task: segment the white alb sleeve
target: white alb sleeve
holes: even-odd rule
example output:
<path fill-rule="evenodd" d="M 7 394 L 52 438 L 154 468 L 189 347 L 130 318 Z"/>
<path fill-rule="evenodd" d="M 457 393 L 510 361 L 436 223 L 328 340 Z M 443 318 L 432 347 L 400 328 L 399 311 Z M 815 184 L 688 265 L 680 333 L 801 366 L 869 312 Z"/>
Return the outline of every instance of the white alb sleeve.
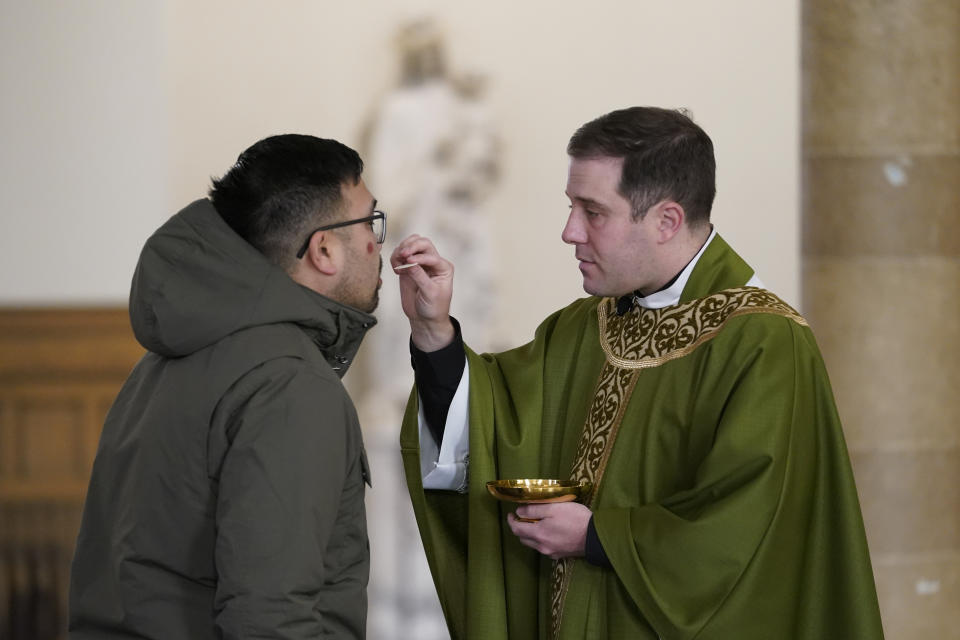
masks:
<path fill-rule="evenodd" d="M 469 457 L 468 402 L 469 380 L 469 365 L 466 361 L 462 376 L 449 408 L 442 438 L 439 448 L 425 420 L 421 400 L 418 416 L 420 448 L 421 472 L 424 489 L 451 490 L 463 493 L 467 493 L 467 472 Z"/>

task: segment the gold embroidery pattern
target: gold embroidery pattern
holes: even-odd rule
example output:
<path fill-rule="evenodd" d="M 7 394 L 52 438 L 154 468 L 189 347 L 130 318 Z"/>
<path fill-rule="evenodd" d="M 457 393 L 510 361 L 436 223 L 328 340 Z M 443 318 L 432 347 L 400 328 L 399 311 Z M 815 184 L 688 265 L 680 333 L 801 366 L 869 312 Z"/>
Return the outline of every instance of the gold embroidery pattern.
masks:
<path fill-rule="evenodd" d="M 685 356 L 716 335 L 729 319 L 740 315 L 754 313 L 769 313 L 786 317 L 806 327 L 806 322 L 796 311 L 769 291 L 750 286 L 722 291 L 686 304 L 658 309 L 635 308 L 622 316 L 615 315 L 616 299 L 606 298 L 597 306 L 600 342 L 607 359 L 602 369 L 572 467 L 571 479 L 591 481 L 593 489 L 583 501 L 588 507 L 596 496 L 625 411 L 642 369 L 655 367 L 671 360 Z M 564 558 L 554 563 L 551 579 L 550 639 L 558 639 L 564 602 L 575 564 L 574 558 Z"/>
<path fill-rule="evenodd" d="M 590 481 L 594 488 L 582 501 L 588 507 L 596 494 L 626 407 L 639 376 L 639 371 L 619 368 L 607 361 L 602 369 L 589 413 L 580 439 L 571 474 L 572 479 Z M 557 638 L 562 618 L 563 604 L 575 562 L 573 558 L 564 558 L 555 562 L 551 576 L 551 638 Z"/>
<path fill-rule="evenodd" d="M 681 305 L 655 309 L 636 308 L 620 317 L 615 314 L 616 299 L 607 298 L 598 305 L 601 345 L 609 362 L 616 366 L 628 369 L 639 369 L 655 367 L 669 361 L 686 355 L 716 335 L 731 318 L 744 314 L 769 313 L 786 317 L 803 326 L 808 324 L 795 310 L 769 291 L 752 287 L 725 290 L 704 298 Z"/>
<path fill-rule="evenodd" d="M 594 397 L 573 463 L 571 479 L 590 482 L 595 489 L 582 501 L 589 507 L 602 474 L 602 470 L 609 456 L 608 443 L 614 435 L 619 424 L 628 399 L 637 378 L 637 372 L 619 368 L 606 362 L 602 370 Z"/>
<path fill-rule="evenodd" d="M 558 639 L 563 604 L 569 583 L 569 579 L 573 565 L 573 558 L 563 558 L 554 562 L 551 577 L 551 600 L 550 631 L 548 637 L 552 640 Z"/>

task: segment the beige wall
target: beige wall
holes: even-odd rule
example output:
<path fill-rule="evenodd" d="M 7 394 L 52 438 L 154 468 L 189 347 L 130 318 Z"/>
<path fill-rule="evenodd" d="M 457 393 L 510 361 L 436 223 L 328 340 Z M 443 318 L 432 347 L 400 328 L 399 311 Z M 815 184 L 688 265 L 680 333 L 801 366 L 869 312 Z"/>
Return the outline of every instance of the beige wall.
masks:
<path fill-rule="evenodd" d="M 0 304 L 123 303 L 141 243 L 167 212 L 169 155 L 166 130 L 169 126 L 163 88 L 159 81 L 167 65 L 163 54 L 167 33 L 157 4 L 83 0 L 79 2 L 0 0 Z"/>
<path fill-rule="evenodd" d="M 339 3 L 301 0 L 281 3 L 171 0 L 167 3 L 4 1 L 0 41 L 3 83 L 0 212 L 0 304 L 124 303 L 136 254 L 145 237 L 177 207 L 204 193 L 210 176 L 222 173 L 242 149 L 263 135 L 286 131 L 314 133 L 358 145 L 361 125 L 378 97 L 394 83 L 396 62 L 391 38 L 399 21 L 426 14 L 437 17 L 448 33 L 448 52 L 453 71 L 477 71 L 489 77 L 488 101 L 505 142 L 503 184 L 488 206 L 496 225 L 501 298 L 499 323 L 505 342 L 524 341 L 544 314 L 581 294 L 576 263 L 559 237 L 567 206 L 563 193 L 566 166 L 565 141 L 579 124 L 610 109 L 637 103 L 688 107 L 713 138 L 717 149 L 719 193 L 714 216 L 719 229 L 786 299 L 798 305 L 798 11 L 796 3 L 755 0 L 720 3 L 596 2 L 591 4 L 491 1 L 470 6 L 426 1 Z M 546 274 L 533 285 L 523 274 Z"/>

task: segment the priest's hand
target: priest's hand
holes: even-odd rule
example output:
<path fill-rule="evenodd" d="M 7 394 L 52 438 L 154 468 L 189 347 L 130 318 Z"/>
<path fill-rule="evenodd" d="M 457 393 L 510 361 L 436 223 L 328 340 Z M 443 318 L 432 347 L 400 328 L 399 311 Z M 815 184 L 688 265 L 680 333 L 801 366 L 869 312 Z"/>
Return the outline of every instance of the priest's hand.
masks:
<path fill-rule="evenodd" d="M 507 516 L 510 527 L 521 543 L 553 559 L 584 556 L 587 530 L 592 513 L 588 507 L 574 502 L 565 503 L 537 504 L 522 505 L 516 509 L 516 516 L 513 512 Z M 537 522 L 526 522 L 519 520 L 517 516 L 524 518 L 538 518 Z"/>
<path fill-rule="evenodd" d="M 411 325 L 411 338 L 415 346 L 422 351 L 431 352 L 450 345 L 456 335 L 449 316 L 454 270 L 453 264 L 440 256 L 433 244 L 428 238 L 413 234 L 401 241 L 391 254 L 390 261 L 393 271 L 399 275 L 402 308 Z M 405 265 L 416 264 L 410 268 Z"/>

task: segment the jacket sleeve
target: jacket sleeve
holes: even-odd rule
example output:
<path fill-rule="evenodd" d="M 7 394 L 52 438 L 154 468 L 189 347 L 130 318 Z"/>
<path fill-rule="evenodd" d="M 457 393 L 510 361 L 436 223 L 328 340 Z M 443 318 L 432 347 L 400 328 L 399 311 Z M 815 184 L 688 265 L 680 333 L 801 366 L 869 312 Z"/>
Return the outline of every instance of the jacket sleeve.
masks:
<path fill-rule="evenodd" d="M 215 561 L 218 578 L 215 603 L 215 624 L 223 638 L 315 638 L 323 635 L 325 626 L 319 605 L 325 581 L 325 555 L 339 508 L 349 457 L 350 408 L 338 381 L 323 379 L 294 358 L 284 358 L 265 363 L 241 379 L 225 396 L 215 416 L 210 438 L 212 473 L 220 479 L 215 515 L 216 519 Z"/>

